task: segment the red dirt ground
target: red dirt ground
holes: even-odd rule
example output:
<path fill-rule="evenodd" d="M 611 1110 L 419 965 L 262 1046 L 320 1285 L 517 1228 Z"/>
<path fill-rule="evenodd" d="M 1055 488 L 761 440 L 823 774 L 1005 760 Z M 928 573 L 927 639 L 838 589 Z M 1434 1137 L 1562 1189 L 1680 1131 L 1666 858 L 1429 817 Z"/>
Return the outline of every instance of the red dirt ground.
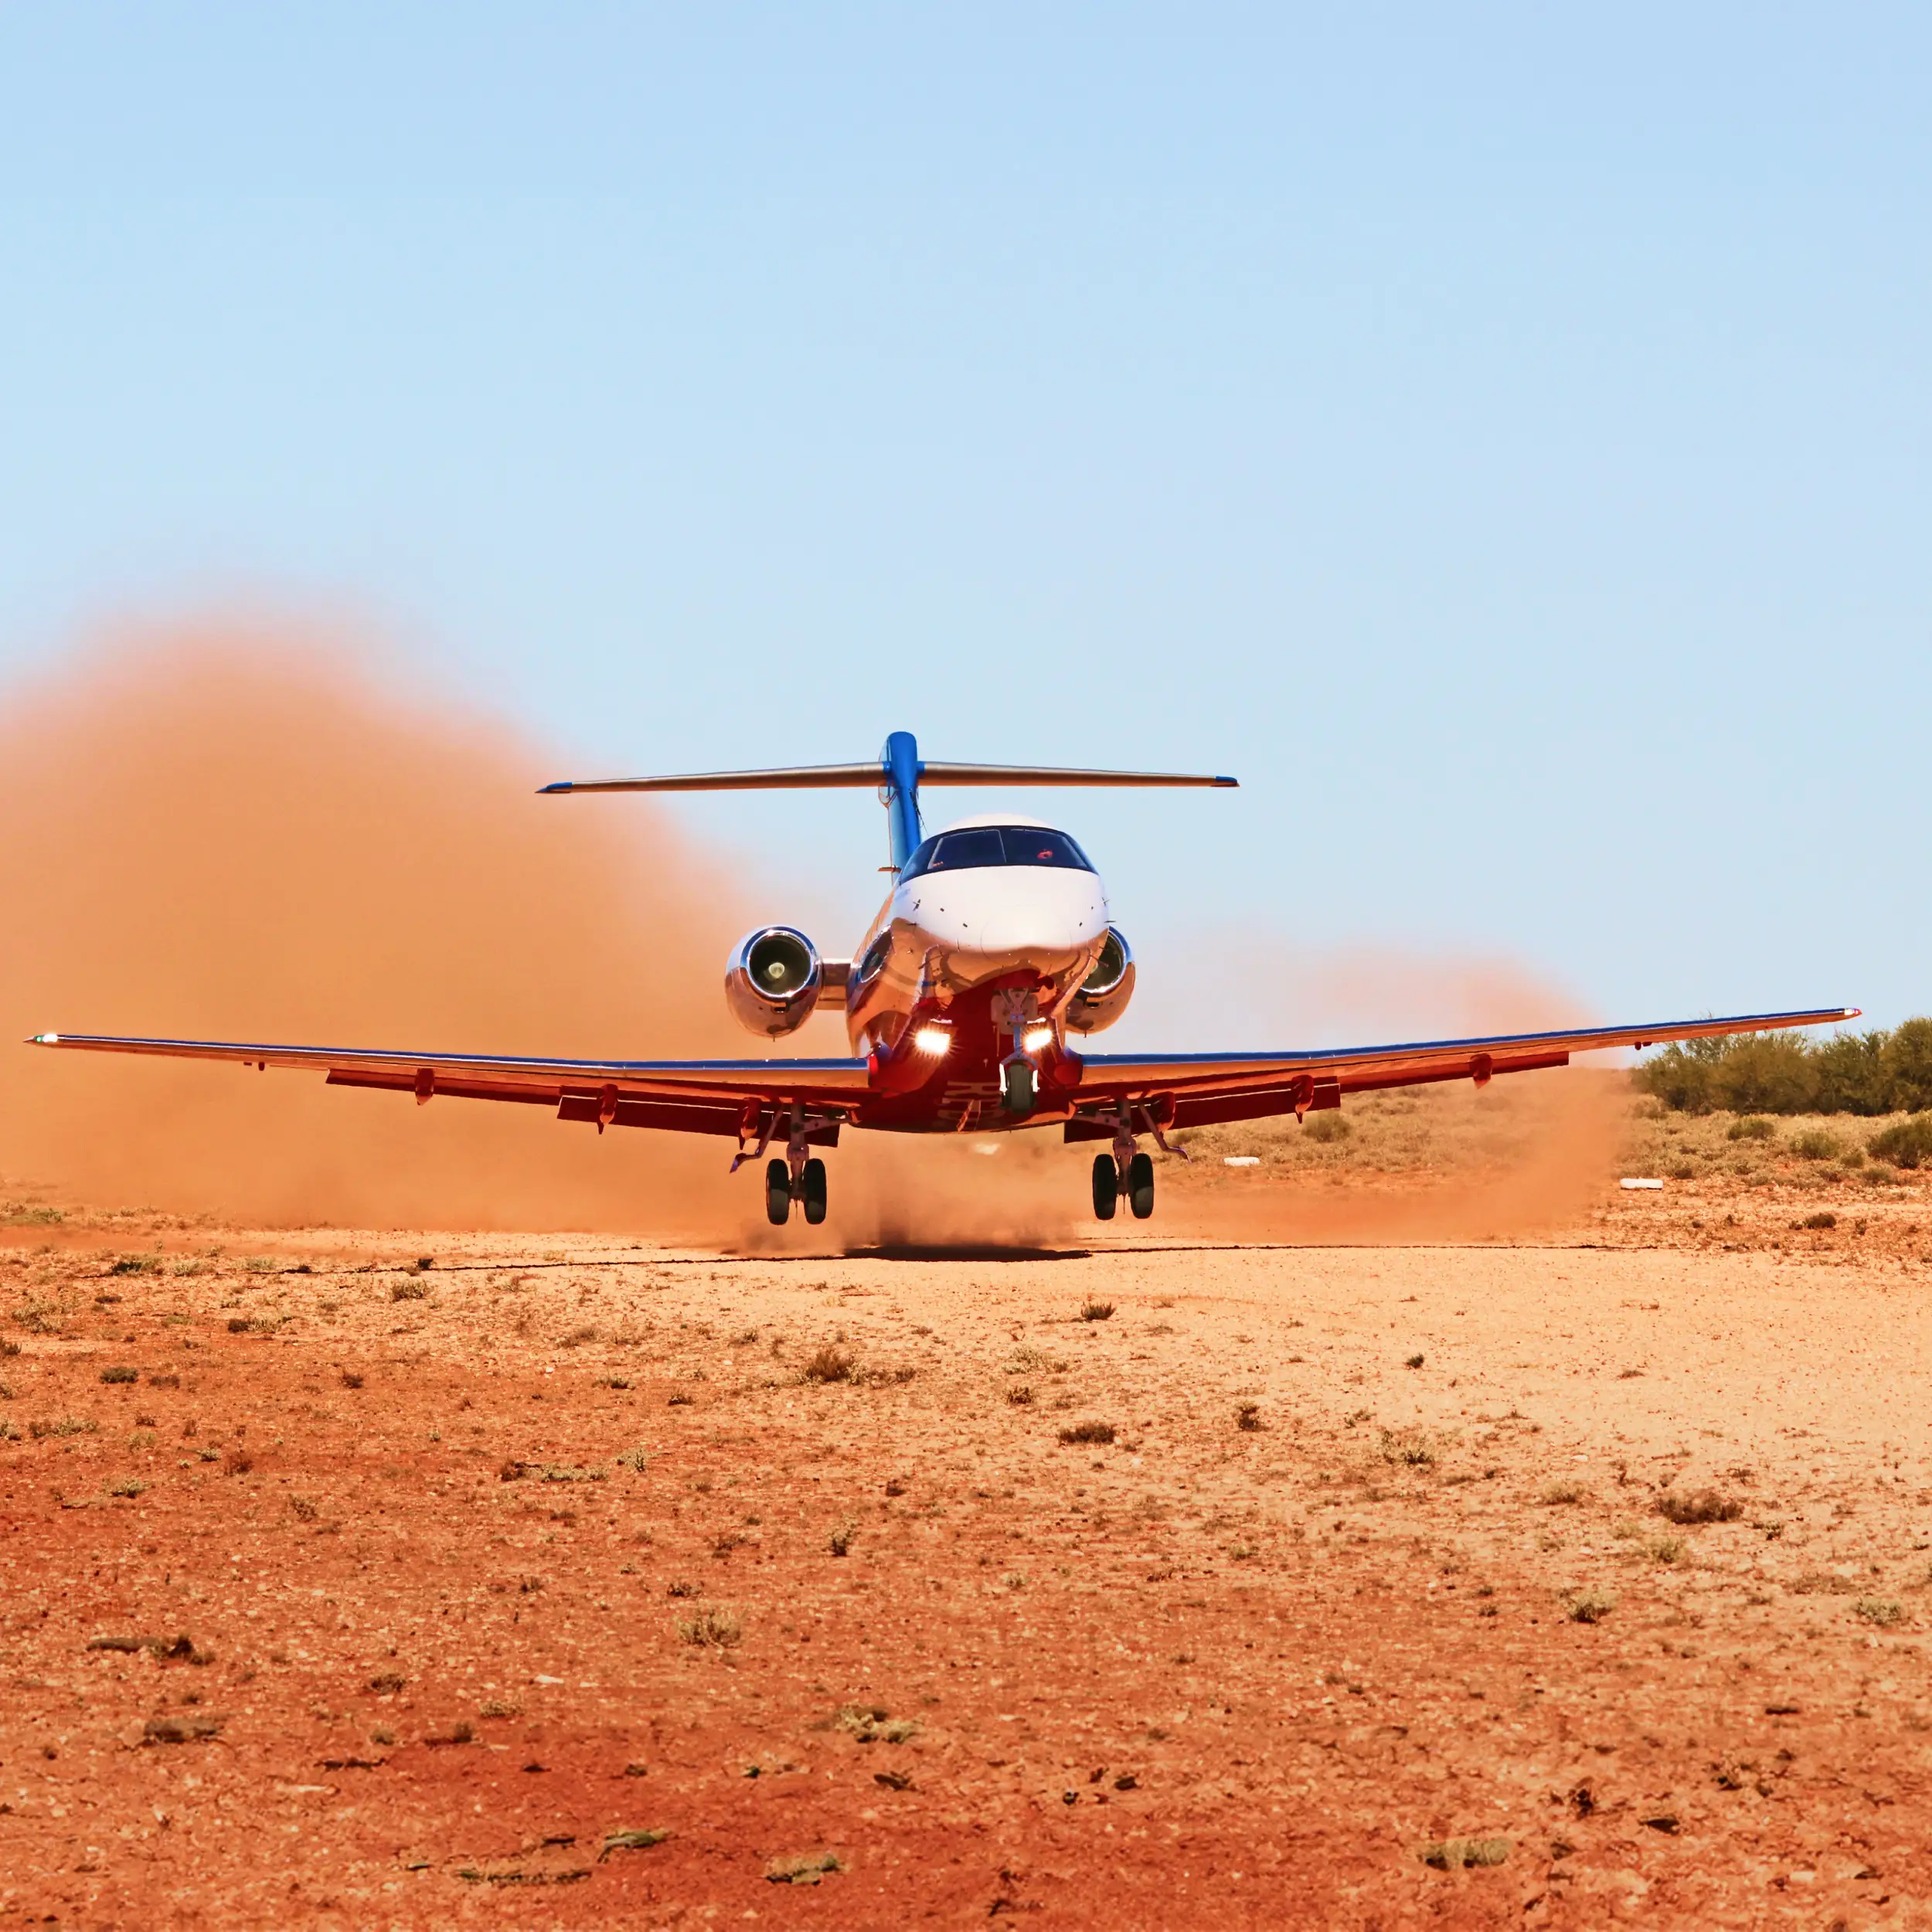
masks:
<path fill-rule="evenodd" d="M 256 1233 L 131 1216 L 8 1230 L 0 1455 L 0 1908 L 8 1921 L 90 1927 L 954 1923 L 1396 1927 L 1922 1924 L 1932 1906 L 1927 1811 L 1932 1704 L 1923 1665 L 1932 1492 L 1923 1392 L 1932 1356 L 1923 1190 L 1904 1187 L 1852 1231 L 1791 1233 L 1785 1196 L 1620 1200 L 1544 1247 L 1226 1249 L 1142 1230 L 1032 1249 L 755 1256 L 628 1247 L 605 1238 Z M 1659 1502 L 1708 1488 L 1739 1505 L 1733 1520 L 1675 1527 Z M 1443 1869 L 1422 1855 L 1444 1840 L 1504 1841 L 1496 1865 Z M 851 1379 L 805 1379 L 821 1349 L 850 1358 Z M 838 1869 L 797 1884 L 771 1875 L 829 1852 Z M 1112 1424 L 1112 1443 L 1062 1443 L 1083 1420 Z"/>

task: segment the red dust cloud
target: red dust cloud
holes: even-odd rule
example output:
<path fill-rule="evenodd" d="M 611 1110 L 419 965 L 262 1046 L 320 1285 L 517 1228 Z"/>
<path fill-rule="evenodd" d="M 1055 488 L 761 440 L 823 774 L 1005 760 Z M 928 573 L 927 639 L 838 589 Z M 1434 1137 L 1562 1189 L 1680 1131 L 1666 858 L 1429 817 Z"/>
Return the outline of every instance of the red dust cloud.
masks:
<path fill-rule="evenodd" d="M 196 1063 L 50 1053 L 5 1043 L 44 1029 L 593 1057 L 750 1057 L 758 1050 L 725 1012 L 720 980 L 729 944 L 761 916 L 757 893 L 682 837 L 654 801 L 626 798 L 615 811 L 536 794 L 555 760 L 509 730 L 391 689 L 338 639 L 237 621 L 179 628 L 120 642 L 43 685 L 12 693 L 0 723 L 0 881 L 12 922 L 1 972 L 0 1172 L 103 1205 L 140 1205 L 263 1224 L 597 1230 L 775 1249 L 1063 1240 L 1097 1233 L 1086 1210 L 1087 1148 L 1063 1149 L 1057 1134 L 905 1138 L 851 1134 L 833 1158 L 833 1219 L 824 1231 L 768 1227 L 756 1175 L 728 1175 L 729 1141 L 560 1124 L 543 1109 L 327 1088 L 318 1077 Z M 1297 1188 L 1191 1199 L 1175 1175 L 1156 1223 L 1108 1232 L 1283 1240 L 1477 1238 L 1519 1232 L 1573 1214 L 1606 1173 L 1614 1122 L 1595 1087 L 1553 1080 L 1548 1132 L 1514 1171 L 1396 1200 L 1368 1188 L 1343 1202 Z M 1419 1014 L 1460 1029 L 1519 1029 L 1558 1016 L 1548 996 L 1504 975 L 1384 955 L 1308 955 L 1297 1012 L 1355 1020 L 1364 993 L 1394 1027 L 1353 1037 L 1414 1036 Z M 828 1033 L 805 1051 L 842 1051 Z"/>
<path fill-rule="evenodd" d="M 552 768 L 512 734 L 385 692 L 340 649 L 239 627 L 172 633 L 122 648 L 12 703 L 0 730 L 0 874 L 12 928 L 0 971 L 0 1019 L 13 1033 L 66 1030 L 556 1055 L 746 1055 L 748 1043 L 723 1012 L 719 982 L 727 945 L 751 917 L 648 800 L 621 817 L 533 795 Z M 756 1202 L 725 1182 L 730 1144 L 560 1125 L 544 1109 L 453 1101 L 419 1108 L 392 1095 L 326 1088 L 319 1077 L 185 1063 L 62 1055 L 0 1046 L 0 1167 L 87 1198 L 281 1223 L 434 1226 L 728 1227 Z"/>

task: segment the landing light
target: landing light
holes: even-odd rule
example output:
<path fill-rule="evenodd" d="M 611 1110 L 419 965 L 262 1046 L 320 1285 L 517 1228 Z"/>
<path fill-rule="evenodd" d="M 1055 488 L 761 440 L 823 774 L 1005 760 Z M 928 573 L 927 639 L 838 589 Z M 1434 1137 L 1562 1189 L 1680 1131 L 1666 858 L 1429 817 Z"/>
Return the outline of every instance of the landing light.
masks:
<path fill-rule="evenodd" d="M 920 1028 L 915 1035 L 913 1044 L 917 1051 L 932 1056 L 942 1056 L 948 1050 L 951 1036 L 949 1029 L 942 1026 L 930 1026 Z"/>
<path fill-rule="evenodd" d="M 1041 1050 L 1053 1041 L 1055 1029 L 1049 1025 L 1043 1024 L 1026 1029 L 1022 1036 L 1022 1043 L 1026 1051 L 1033 1052 Z"/>

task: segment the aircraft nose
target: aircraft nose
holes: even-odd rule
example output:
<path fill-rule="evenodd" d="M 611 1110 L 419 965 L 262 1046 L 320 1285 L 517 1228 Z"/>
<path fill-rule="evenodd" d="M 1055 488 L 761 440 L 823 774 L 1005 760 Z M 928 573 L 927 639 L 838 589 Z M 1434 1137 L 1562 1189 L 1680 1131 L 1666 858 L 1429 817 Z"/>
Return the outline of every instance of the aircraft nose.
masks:
<path fill-rule="evenodd" d="M 1053 951 L 1087 946 L 1104 933 L 1107 923 L 1107 904 L 1099 879 L 1090 872 L 1066 869 L 1004 867 L 927 876 L 918 881 L 913 896 L 919 921 L 936 936 L 961 948 L 998 951 L 1039 950 Z"/>

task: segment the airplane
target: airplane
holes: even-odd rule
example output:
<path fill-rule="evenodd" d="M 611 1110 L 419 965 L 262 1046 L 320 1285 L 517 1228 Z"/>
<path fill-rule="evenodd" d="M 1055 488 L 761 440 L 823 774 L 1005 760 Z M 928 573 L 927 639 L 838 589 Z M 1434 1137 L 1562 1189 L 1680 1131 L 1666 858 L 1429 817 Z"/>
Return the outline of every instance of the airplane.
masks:
<path fill-rule="evenodd" d="M 1137 1219 L 1153 1213 L 1155 1170 L 1141 1140 L 1178 1154 L 1167 1135 L 1185 1127 L 1337 1109 L 1347 1094 L 1555 1068 L 1576 1053 L 1835 1022 L 1858 1017 L 1858 1009 L 1823 1009 L 1332 1049 L 1121 1055 L 1086 1053 L 1075 1043 L 1117 1022 L 1134 990 L 1136 964 L 1092 863 L 1072 836 L 1034 818 L 1004 811 L 965 818 L 928 836 L 922 825 L 921 791 L 948 786 L 1236 787 L 1229 776 L 923 762 L 912 733 L 893 732 L 877 760 L 853 764 L 547 784 L 543 794 L 876 787 L 887 813 L 893 887 L 852 957 L 827 958 L 802 930 L 776 923 L 753 929 L 730 953 L 724 982 L 728 1009 L 749 1031 L 773 1042 L 797 1031 L 816 1011 L 843 1011 L 851 1051 L 845 1058 L 588 1061 L 45 1032 L 29 1043 L 44 1047 L 184 1057 L 322 1071 L 331 1084 L 400 1092 L 544 1105 L 564 1121 L 721 1135 L 738 1142 L 731 1169 L 764 1161 L 767 1218 L 783 1226 L 796 1205 L 815 1226 L 828 1211 L 824 1148 L 836 1148 L 843 1130 L 977 1134 L 1060 1126 L 1066 1141 L 1104 1143 L 1091 1165 L 1094 1214 L 1111 1220 L 1123 1196 Z"/>

